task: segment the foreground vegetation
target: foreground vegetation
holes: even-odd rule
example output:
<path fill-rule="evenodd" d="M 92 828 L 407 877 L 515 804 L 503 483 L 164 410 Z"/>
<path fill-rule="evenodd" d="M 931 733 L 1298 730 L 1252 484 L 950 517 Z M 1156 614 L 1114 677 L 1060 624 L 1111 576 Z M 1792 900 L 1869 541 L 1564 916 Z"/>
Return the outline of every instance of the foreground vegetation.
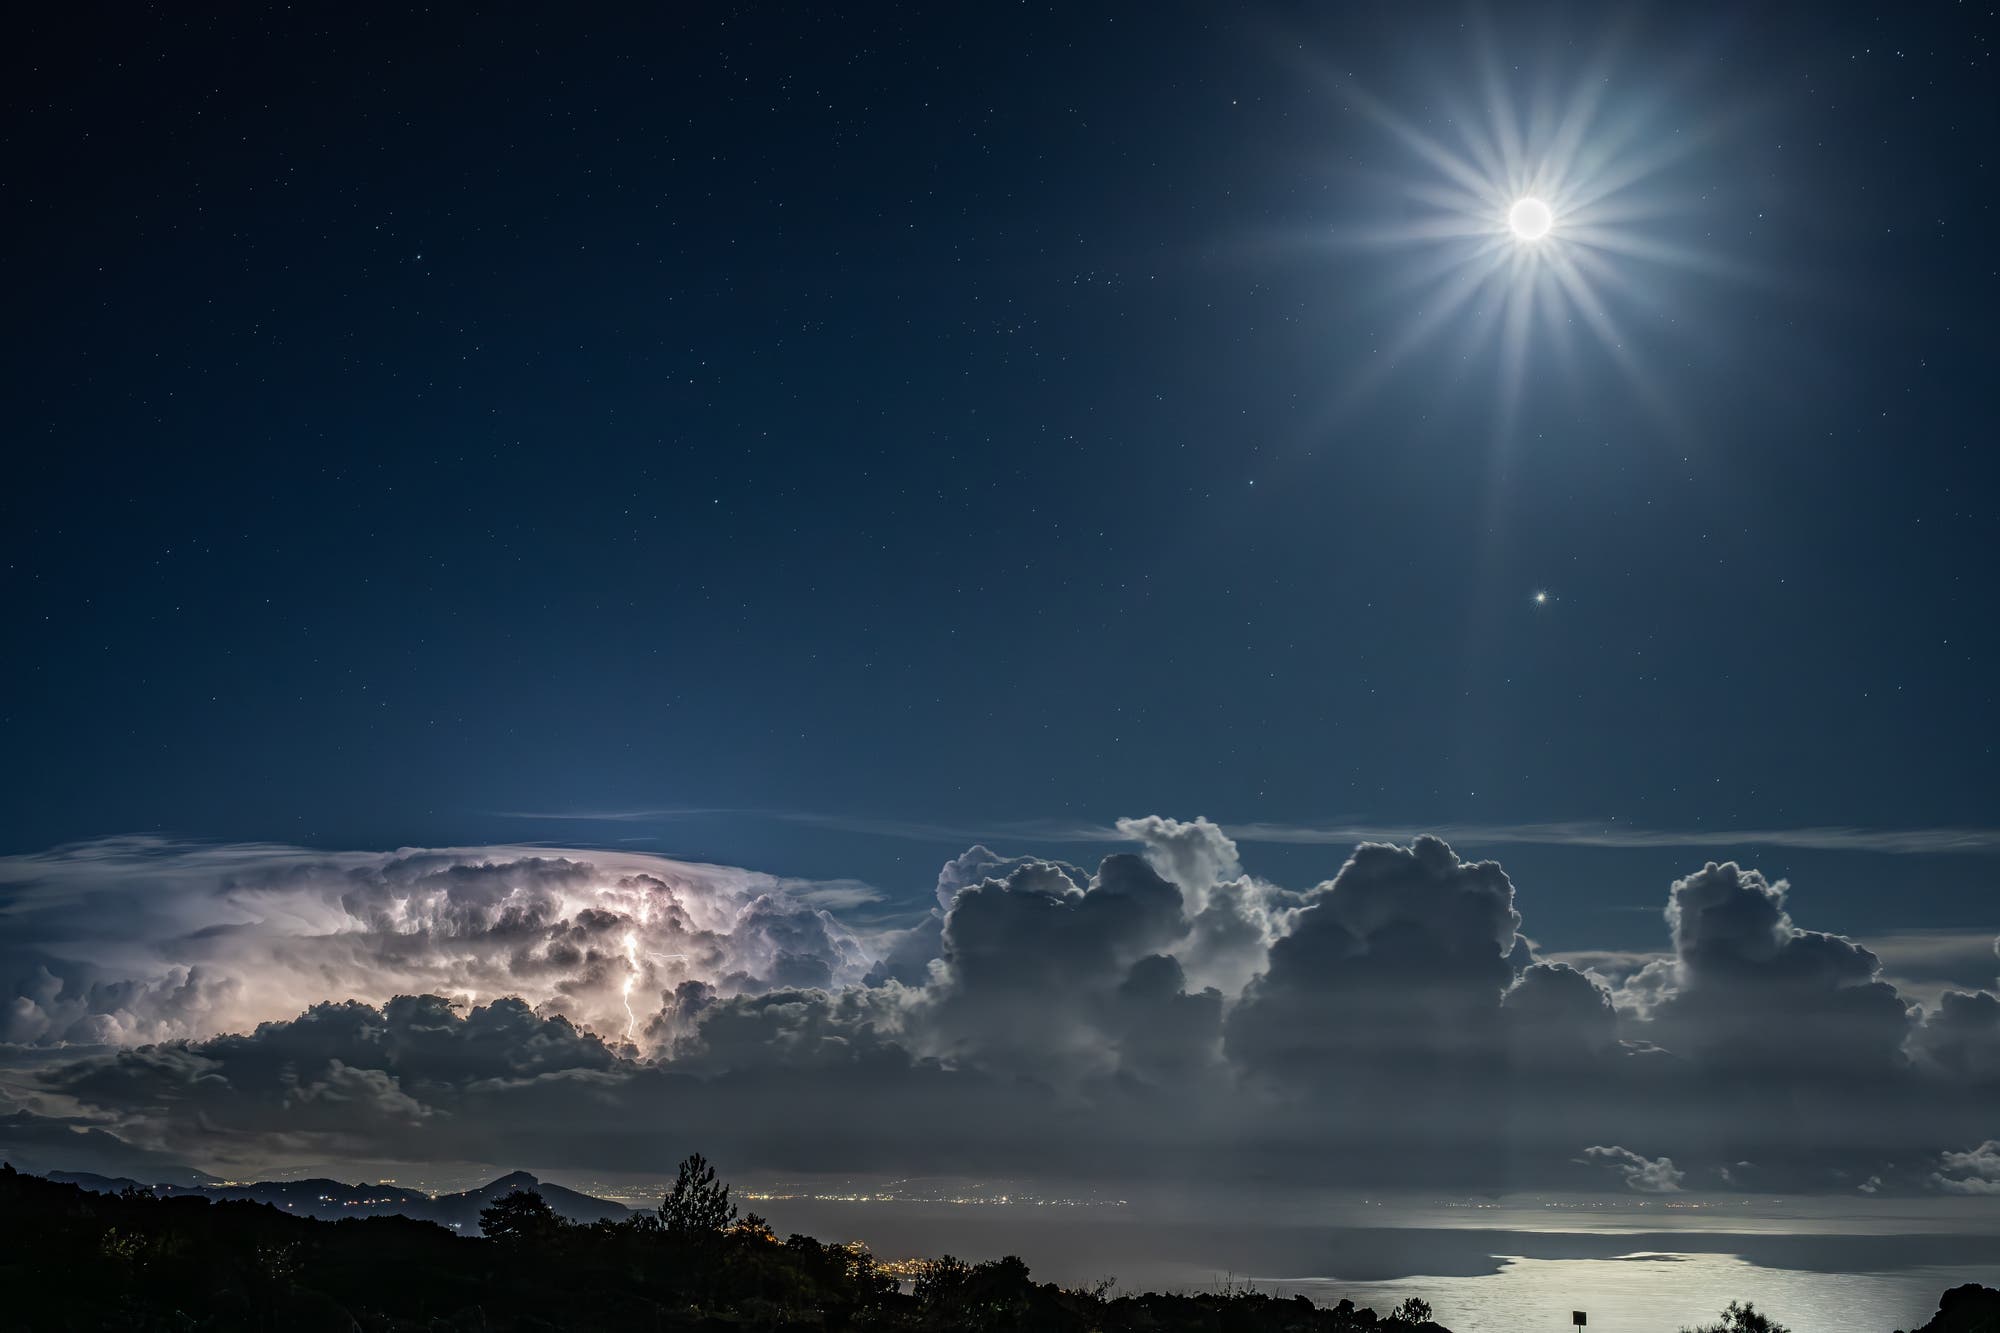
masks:
<path fill-rule="evenodd" d="M 1188 1296 L 1121 1296 L 1036 1283 L 1018 1258 L 969 1265 L 946 1256 L 905 1275 L 887 1272 L 860 1246 L 829 1245 L 799 1234 L 781 1240 L 756 1216 L 739 1218 L 711 1168 L 692 1158 L 660 1209 L 617 1222 L 568 1224 L 536 1193 L 515 1193 L 484 1210 L 481 1239 L 397 1216 L 315 1221 L 259 1203 L 127 1192 L 108 1196 L 0 1168 L 0 1329 L 527 1330 L 898 1330 L 1179 1331 L 1211 1333 L 1438 1329 L 1419 1302 L 1386 1319 L 1347 1304 L 1332 1309 L 1241 1291 Z"/>
<path fill-rule="evenodd" d="M 946 1257 L 892 1275 L 859 1246 L 828 1245 L 800 1234 L 781 1240 L 755 1215 L 739 1218 L 712 1170 L 695 1157 L 657 1213 L 585 1225 L 566 1223 L 537 1194 L 515 1193 L 484 1210 L 481 1238 L 462 1237 L 436 1224 L 391 1216 L 315 1221 L 263 1204 L 128 1192 L 104 1196 L 0 1167 L 0 1329 L 482 1330 L 604 1329 L 715 1333 L 778 1330 L 1037 1331 L 1041 1333 L 1357 1333 L 1444 1333 L 1418 1300 L 1382 1317 L 1344 1301 L 1332 1308 L 1240 1290 L 1184 1295 L 1121 1295 L 1035 1283 L 1019 1258 L 970 1264 Z M 1934 1323 L 1930 1333 L 1988 1333 L 1986 1325 Z M 1743 1322 L 1730 1333 L 1776 1333 L 1769 1324 Z"/>

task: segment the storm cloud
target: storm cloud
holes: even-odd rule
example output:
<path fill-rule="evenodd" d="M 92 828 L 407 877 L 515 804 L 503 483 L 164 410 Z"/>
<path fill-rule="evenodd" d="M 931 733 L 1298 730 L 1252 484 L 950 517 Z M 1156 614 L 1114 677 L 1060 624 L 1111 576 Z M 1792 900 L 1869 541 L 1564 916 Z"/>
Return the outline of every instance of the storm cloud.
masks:
<path fill-rule="evenodd" d="M 1290 889 L 1245 874 L 1231 840 L 1211 822 L 1122 820 L 1139 851 L 1108 856 L 1094 869 L 976 846 L 940 869 L 934 902 L 899 931 L 867 935 L 830 908 L 866 893 L 627 853 L 519 848 L 343 854 L 123 840 L 1 862 L 8 1003 L 0 1150 L 92 1134 L 152 1161 L 237 1170 L 339 1157 L 659 1171 L 693 1144 L 748 1168 L 1142 1175 L 1281 1170 L 1298 1179 L 1666 1191 L 1729 1187 L 1989 1192 L 2000 1075 L 2000 995 L 1953 989 L 1927 1007 L 1902 994 L 1861 944 L 1794 923 L 1791 886 L 1732 863 L 1705 865 L 1667 887 L 1661 922 L 1668 953 L 1604 971 L 1538 955 L 1524 928 L 1523 894 L 1497 862 L 1463 860 L 1441 839 L 1359 846 L 1326 882 Z"/>
<path fill-rule="evenodd" d="M 10 997 L 0 1015 L 0 1041 L 28 1044 L 131 1044 L 239 1030 L 330 998 L 384 1001 L 397 994 L 432 993 L 469 1005 L 503 996 L 522 997 L 542 1012 L 570 1017 L 611 1038 L 632 1039 L 680 981 L 697 978 L 732 993 L 795 985 L 838 987 L 858 982 L 873 960 L 857 936 L 814 900 L 854 903 L 858 886 L 788 881 L 747 871 L 629 854 L 508 847 L 329 854 L 280 846 L 205 846 L 129 837 L 65 848 L 37 856 L 0 858 L 0 898 L 9 928 L 0 949 L 0 980 Z"/>

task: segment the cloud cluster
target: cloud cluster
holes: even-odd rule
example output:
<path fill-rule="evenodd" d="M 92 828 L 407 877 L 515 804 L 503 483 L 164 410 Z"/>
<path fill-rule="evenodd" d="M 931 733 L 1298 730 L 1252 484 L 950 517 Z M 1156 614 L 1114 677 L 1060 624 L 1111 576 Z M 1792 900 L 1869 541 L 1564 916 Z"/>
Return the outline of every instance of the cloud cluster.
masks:
<path fill-rule="evenodd" d="M 748 1168 L 1148 1175 L 1213 1172 L 1486 1188 L 1557 1185 L 1660 1193 L 1701 1187 L 2000 1190 L 2000 995 L 1965 989 L 1918 1006 L 1886 980 L 1868 948 L 1794 923 L 1788 886 L 1733 864 L 1708 865 L 1669 886 L 1663 917 L 1668 954 L 1538 957 L 1512 880 L 1497 863 L 1463 860 L 1439 838 L 1358 846 L 1328 881 L 1295 891 L 1246 875 L 1228 835 L 1211 823 L 1151 818 L 1119 824 L 1140 850 L 1106 857 L 1095 869 L 975 847 L 942 867 L 933 907 L 905 930 L 865 939 L 814 899 L 816 886 L 626 854 L 513 849 L 337 856 L 278 848 L 189 848 L 121 842 L 1 865 L 12 1056 L 0 1076 L 18 1104 L 0 1126 L 0 1145 L 92 1128 L 139 1153 L 234 1169 L 335 1157 L 652 1170 L 694 1145 Z"/>
<path fill-rule="evenodd" d="M 1939 1169 L 1932 1177 L 1932 1181 L 1944 1192 L 1965 1195 L 2000 1196 L 2000 1140 L 1988 1139 L 1970 1150 L 1959 1152 L 1948 1151 L 1940 1155 Z"/>
<path fill-rule="evenodd" d="M 2000 1094 L 2000 997 L 1990 992 L 1946 992 L 1917 1034 L 1913 1047 L 1918 1056 L 1947 1074 L 1971 1084 L 1992 1087 Z"/>
<path fill-rule="evenodd" d="M 1649 1159 L 1631 1150 L 1616 1146 L 1593 1146 L 1585 1150 L 1581 1160 L 1583 1164 L 1608 1168 L 1620 1177 L 1626 1188 L 1635 1192 L 1652 1194 L 1680 1192 L 1685 1176 L 1668 1157 Z"/>
<path fill-rule="evenodd" d="M 1707 1067 L 1765 1072 L 1775 1068 L 1863 1077 L 1899 1069 L 1906 1063 L 1905 1048 L 1915 1017 L 1892 985 L 1880 978 L 1880 962 L 1872 952 L 1842 937 L 1797 928 L 1784 907 L 1788 886 L 1736 865 L 1714 863 L 1672 885 L 1666 915 L 1675 949 L 1671 961 L 1654 967 L 1668 973 L 1650 1005 L 1649 1019 L 1664 1045 Z"/>
<path fill-rule="evenodd" d="M 1440 840 L 1422 837 L 1408 847 L 1363 843 L 1332 881 L 1306 893 L 1289 932 L 1271 943 L 1265 969 L 1249 983 L 1229 1022 L 1228 1051 L 1243 1069 L 1274 1080 L 1347 1083 L 1356 1070 L 1393 1071 L 1404 1076 L 1472 1070 L 1502 1049 L 1499 1033 L 1503 998 L 1515 979 L 1515 958 L 1525 951 L 1511 882 L 1495 862 L 1464 863 Z"/>

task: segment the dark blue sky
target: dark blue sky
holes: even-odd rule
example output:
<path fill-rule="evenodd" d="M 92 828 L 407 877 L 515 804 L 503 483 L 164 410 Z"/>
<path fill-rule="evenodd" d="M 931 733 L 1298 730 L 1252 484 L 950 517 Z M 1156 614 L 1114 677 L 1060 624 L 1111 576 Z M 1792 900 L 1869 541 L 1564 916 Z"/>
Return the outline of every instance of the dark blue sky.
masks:
<path fill-rule="evenodd" d="M 1424 246 L 1372 251 L 1337 238 L 1399 216 L 1398 187 L 1427 169 L 1349 90 L 1434 133 L 1488 53 L 1521 98 L 1583 78 L 1611 24 L 1599 10 L 1495 9 L 1483 35 L 1456 5 L 884 7 L 842 19 L 811 5 L 584 16 L 540 7 L 400 18 L 371 10 L 45 13 L 27 18 L 9 58 L 1 187 L 10 238 L 4 529 L 0 849 L 136 830 L 341 847 L 637 837 L 650 848 L 922 894 L 950 838 L 911 841 L 738 814 L 607 824 L 507 817 L 507 812 L 749 809 L 985 829 L 1153 812 L 1240 821 L 1453 825 L 1613 819 L 1648 829 L 1985 826 L 1994 817 L 1993 16 L 1974 6 L 1665 6 L 1633 16 L 1604 84 L 1604 121 L 1638 126 L 1628 153 L 1693 144 L 1645 178 L 1649 237 L 1701 261 L 1692 267 L 1609 256 L 1619 348 L 1585 326 L 1480 333 L 1471 312 L 1381 366 L 1420 304 Z M 1989 859 L 1785 852 L 1756 858 L 1819 884 L 1827 926 L 1991 925 Z M 1473 847 L 1500 853 L 1542 903 L 1645 902 L 1717 851 Z M 1330 875 L 1339 850 L 1250 848 L 1252 865 Z"/>

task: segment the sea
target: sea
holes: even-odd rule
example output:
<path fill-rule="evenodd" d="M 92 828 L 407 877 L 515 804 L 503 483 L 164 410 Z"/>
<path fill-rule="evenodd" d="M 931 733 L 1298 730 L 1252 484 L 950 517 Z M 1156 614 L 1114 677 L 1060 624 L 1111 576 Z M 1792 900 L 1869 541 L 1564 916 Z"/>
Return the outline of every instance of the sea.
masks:
<path fill-rule="evenodd" d="M 1517 1333 L 1571 1329 L 1579 1312 L 1596 1333 L 1671 1333 L 1713 1320 L 1730 1301 L 1748 1301 L 1798 1333 L 1887 1333 L 1918 1328 L 1930 1318 L 1944 1289 L 1969 1281 L 2000 1287 L 2000 1198 L 1618 1198 L 1539 1196 L 1469 1199 L 1311 1194 L 1064 1191 L 1011 1182 L 858 1181 L 779 1181 L 754 1189 L 743 1205 L 766 1216 L 780 1232 L 865 1242 L 882 1260 L 953 1253 L 969 1261 L 1016 1253 L 1040 1279 L 1082 1286 L 1108 1280 L 1113 1291 L 1253 1289 L 1330 1304 L 1346 1298 L 1384 1313 L 1407 1297 L 1422 1298 L 1453 1333 Z"/>

